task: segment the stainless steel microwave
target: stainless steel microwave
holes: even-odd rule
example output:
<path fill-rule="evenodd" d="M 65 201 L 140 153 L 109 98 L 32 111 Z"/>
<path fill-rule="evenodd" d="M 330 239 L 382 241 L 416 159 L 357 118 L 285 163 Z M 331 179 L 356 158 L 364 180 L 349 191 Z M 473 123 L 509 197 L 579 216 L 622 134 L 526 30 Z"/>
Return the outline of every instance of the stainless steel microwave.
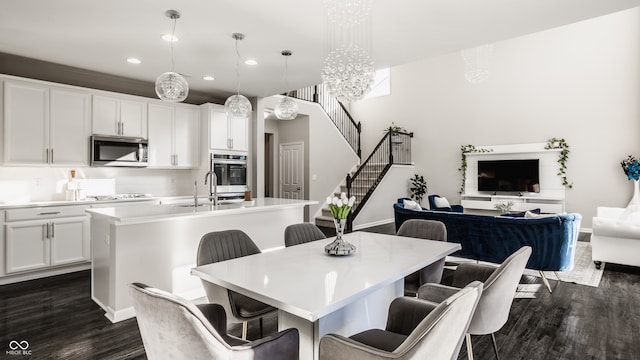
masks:
<path fill-rule="evenodd" d="M 148 140 L 142 138 L 113 136 L 101 136 L 95 135 L 90 138 L 91 154 L 91 166 L 111 166 L 134 167 L 144 167 L 148 166 Z"/>

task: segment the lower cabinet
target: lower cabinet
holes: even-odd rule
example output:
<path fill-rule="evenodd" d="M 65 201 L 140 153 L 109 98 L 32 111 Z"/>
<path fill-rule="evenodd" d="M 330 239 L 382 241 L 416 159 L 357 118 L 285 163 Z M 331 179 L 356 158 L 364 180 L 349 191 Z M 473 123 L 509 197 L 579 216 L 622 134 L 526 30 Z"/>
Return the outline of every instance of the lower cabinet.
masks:
<path fill-rule="evenodd" d="M 9 274 L 33 270 L 37 270 L 64 265 L 90 261 L 90 223 L 88 215 L 79 215 L 68 217 L 47 217 L 50 213 L 59 216 L 65 213 L 49 209 L 34 215 L 43 217 L 35 220 L 10 221 L 13 212 L 9 209 L 5 226 L 5 242 L 6 246 L 5 273 Z"/>

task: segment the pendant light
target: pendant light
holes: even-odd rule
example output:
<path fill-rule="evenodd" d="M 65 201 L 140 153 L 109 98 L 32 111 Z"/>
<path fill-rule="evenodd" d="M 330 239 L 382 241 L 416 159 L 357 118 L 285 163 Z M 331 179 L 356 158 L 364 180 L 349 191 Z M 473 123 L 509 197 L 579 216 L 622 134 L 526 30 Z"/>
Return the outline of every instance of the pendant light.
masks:
<path fill-rule="evenodd" d="M 237 118 L 249 118 L 249 116 L 252 111 L 252 107 L 250 101 L 244 96 L 240 94 L 240 73 L 239 69 L 240 55 L 238 48 L 239 41 L 244 39 L 244 34 L 239 33 L 235 33 L 231 36 L 236 40 L 236 46 L 237 62 L 236 66 L 237 84 L 237 93 L 229 97 L 225 102 L 225 108 L 227 115 L 228 119 Z"/>
<path fill-rule="evenodd" d="M 276 106 L 274 110 L 275 115 L 278 119 L 283 120 L 291 120 L 296 118 L 298 110 L 298 104 L 292 99 L 288 95 L 289 93 L 288 88 L 287 75 L 288 65 L 287 61 L 288 57 L 292 55 L 292 52 L 289 50 L 284 50 L 280 53 L 285 57 L 285 89 L 287 89 L 285 96 Z"/>
<path fill-rule="evenodd" d="M 174 72 L 174 61 L 173 44 L 175 37 L 175 30 L 177 19 L 180 19 L 180 12 L 173 10 L 167 10 L 164 14 L 173 21 L 173 25 L 170 43 L 171 43 L 171 71 L 163 73 L 156 78 L 155 89 L 157 95 L 161 100 L 171 102 L 181 102 L 185 100 L 188 94 L 188 84 L 184 77 L 178 73 Z"/>

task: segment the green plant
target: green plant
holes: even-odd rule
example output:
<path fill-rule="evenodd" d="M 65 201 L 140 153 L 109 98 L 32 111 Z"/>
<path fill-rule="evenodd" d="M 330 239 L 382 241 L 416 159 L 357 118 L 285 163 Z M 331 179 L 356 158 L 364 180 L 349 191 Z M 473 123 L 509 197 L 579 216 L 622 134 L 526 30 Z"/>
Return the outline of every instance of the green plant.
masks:
<path fill-rule="evenodd" d="M 561 176 L 562 181 L 562 185 L 569 188 L 572 188 L 573 184 L 568 182 L 566 174 L 568 157 L 569 151 L 570 153 L 569 146 L 563 137 L 559 139 L 554 137 L 548 140 L 545 148 L 546 150 L 557 149 L 561 149 L 557 162 L 559 163 L 559 171 L 557 175 Z"/>
<path fill-rule="evenodd" d="M 413 178 L 410 179 L 411 183 L 410 192 L 411 190 L 412 198 L 414 199 L 419 203 L 421 202 L 424 196 L 427 192 L 427 185 L 425 180 L 423 176 L 418 174 L 414 174 Z"/>
<path fill-rule="evenodd" d="M 466 145 L 461 145 L 461 166 L 457 169 L 462 172 L 462 180 L 461 187 L 458 193 L 462 194 L 464 191 L 466 183 L 466 176 L 467 164 L 466 153 L 485 153 L 494 151 L 492 149 L 478 148 L 473 145 L 470 144 Z"/>
<path fill-rule="evenodd" d="M 407 131 L 403 128 L 399 126 L 396 126 L 393 121 L 392 124 L 392 125 L 387 128 L 384 129 L 384 132 L 389 133 L 405 132 Z"/>
<path fill-rule="evenodd" d="M 494 208 L 500 211 L 500 214 L 506 214 L 510 212 L 514 204 L 512 201 L 507 201 L 509 202 L 504 202 L 496 203 L 494 206 Z"/>

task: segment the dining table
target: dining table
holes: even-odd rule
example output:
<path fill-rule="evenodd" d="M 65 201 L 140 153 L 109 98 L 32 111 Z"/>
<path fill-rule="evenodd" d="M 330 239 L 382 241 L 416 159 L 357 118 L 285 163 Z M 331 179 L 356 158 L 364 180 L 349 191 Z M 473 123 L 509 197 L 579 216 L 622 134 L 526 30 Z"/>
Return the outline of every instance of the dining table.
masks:
<path fill-rule="evenodd" d="M 389 306 L 393 299 L 404 295 L 404 277 L 429 265 L 461 249 L 460 244 L 447 242 L 360 231 L 344 234 L 342 238 L 356 246 L 356 252 L 346 256 L 336 256 L 325 254 L 324 247 L 336 238 L 330 238 L 196 267 L 191 269 L 191 274 L 211 283 L 250 297 L 270 305 L 278 309 L 278 329 L 297 328 L 300 335 L 300 359 L 319 359 L 318 349 L 321 337 L 329 332 L 347 336 L 372 328 L 385 328 Z"/>

